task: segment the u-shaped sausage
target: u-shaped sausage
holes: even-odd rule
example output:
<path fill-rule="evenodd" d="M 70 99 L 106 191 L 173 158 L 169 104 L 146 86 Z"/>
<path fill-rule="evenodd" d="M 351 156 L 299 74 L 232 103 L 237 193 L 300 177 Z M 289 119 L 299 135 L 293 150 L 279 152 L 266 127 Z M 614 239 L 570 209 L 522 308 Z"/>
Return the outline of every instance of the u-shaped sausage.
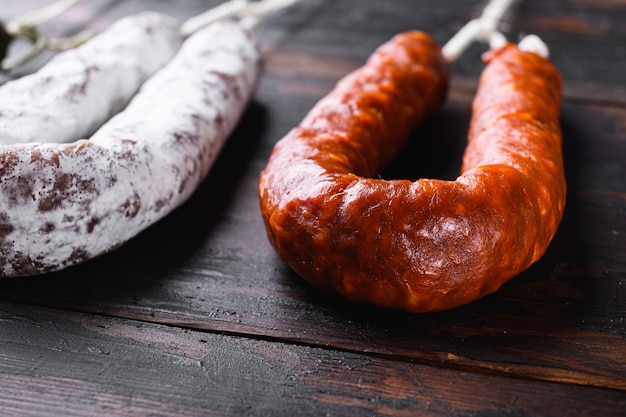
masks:
<path fill-rule="evenodd" d="M 498 289 L 502 284 L 541 258 L 558 227 L 564 209 L 566 188 L 562 162 L 559 114 L 561 81 L 558 72 L 547 60 L 510 44 L 489 54 L 474 103 L 472 122 L 461 175 L 454 181 L 423 179 L 415 181 L 378 179 L 378 172 L 402 149 L 413 126 L 440 108 L 447 87 L 447 68 L 438 46 L 424 33 L 412 32 L 399 35 L 378 49 L 363 67 L 344 78 L 329 95 L 322 99 L 298 126 L 277 143 L 259 181 L 260 205 L 269 240 L 280 256 L 302 277 L 317 287 L 338 293 L 352 301 L 415 312 L 440 311 L 468 303 Z"/>

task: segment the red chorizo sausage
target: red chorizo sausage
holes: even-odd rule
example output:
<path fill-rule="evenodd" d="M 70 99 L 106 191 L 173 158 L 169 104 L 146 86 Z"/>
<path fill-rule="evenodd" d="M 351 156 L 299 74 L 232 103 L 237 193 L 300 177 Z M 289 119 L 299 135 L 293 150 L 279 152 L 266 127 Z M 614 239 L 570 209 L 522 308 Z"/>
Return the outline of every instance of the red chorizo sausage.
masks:
<path fill-rule="evenodd" d="M 261 209 L 269 240 L 280 256 L 300 275 L 318 288 L 337 292 L 351 301 L 416 312 L 440 311 L 471 302 L 497 290 L 506 281 L 523 271 L 542 256 L 556 231 L 564 209 L 566 188 L 562 162 L 559 114 L 561 81 L 557 70 L 545 59 L 510 44 L 489 54 L 473 106 L 473 116 L 461 175 L 455 180 L 422 179 L 415 181 L 378 179 L 378 173 L 404 145 L 411 128 L 440 107 L 446 90 L 447 70 L 438 46 L 424 34 L 413 32 L 397 36 L 374 53 L 365 66 L 340 81 L 335 89 L 317 104 L 300 124 L 277 143 L 258 183 Z"/>

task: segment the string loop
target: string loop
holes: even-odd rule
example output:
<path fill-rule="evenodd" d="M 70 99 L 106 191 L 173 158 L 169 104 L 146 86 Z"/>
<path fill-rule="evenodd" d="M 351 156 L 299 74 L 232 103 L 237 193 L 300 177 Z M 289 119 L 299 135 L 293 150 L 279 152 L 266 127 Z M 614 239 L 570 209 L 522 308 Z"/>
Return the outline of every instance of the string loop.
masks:
<path fill-rule="evenodd" d="M 516 0 L 491 0 L 484 9 L 480 17 L 469 21 L 443 46 L 443 54 L 448 62 L 453 62 L 475 41 L 482 41 L 488 43 L 493 47 L 507 41 L 497 29 L 499 22 L 506 11 L 512 4 Z"/>

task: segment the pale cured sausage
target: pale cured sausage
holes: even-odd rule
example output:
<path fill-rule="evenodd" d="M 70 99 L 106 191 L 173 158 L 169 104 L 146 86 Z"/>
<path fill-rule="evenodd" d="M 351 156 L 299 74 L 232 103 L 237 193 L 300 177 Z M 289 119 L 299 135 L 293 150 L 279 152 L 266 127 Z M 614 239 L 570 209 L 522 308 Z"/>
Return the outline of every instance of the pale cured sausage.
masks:
<path fill-rule="evenodd" d="M 0 268 L 3 276 L 31 275 L 57 270 L 86 260 L 115 248 L 167 214 L 187 199 L 207 174 L 221 147 L 242 114 L 255 88 L 259 70 L 259 50 L 251 32 L 235 22 L 220 22 L 201 30 L 187 40 L 173 60 L 147 81 L 125 110 L 106 123 L 90 139 L 68 144 L 18 144 L 1 147 L 0 156 Z"/>
<path fill-rule="evenodd" d="M 6 83 L 0 87 L 0 145 L 36 142 L 70 142 L 87 137 L 112 116 L 122 110 L 147 78 L 167 63 L 179 49 L 183 39 L 176 20 L 168 16 L 154 12 L 143 12 L 122 19 L 81 46 L 60 53 L 37 72 Z"/>

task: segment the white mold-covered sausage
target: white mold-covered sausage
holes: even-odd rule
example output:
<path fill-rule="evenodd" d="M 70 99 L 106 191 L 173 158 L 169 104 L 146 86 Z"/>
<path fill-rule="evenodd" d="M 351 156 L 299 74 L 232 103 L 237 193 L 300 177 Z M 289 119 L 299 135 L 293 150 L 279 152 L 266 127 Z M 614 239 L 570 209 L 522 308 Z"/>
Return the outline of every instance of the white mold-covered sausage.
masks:
<path fill-rule="evenodd" d="M 70 142 L 87 137 L 113 115 L 121 111 L 147 78 L 167 63 L 176 53 L 183 41 L 179 24 L 174 18 L 155 12 L 143 12 L 122 19 L 81 46 L 60 53 L 37 72 L 9 82 L 0 87 L 0 144 L 40 142 Z"/>
<path fill-rule="evenodd" d="M 190 37 L 173 60 L 146 82 L 127 108 L 101 127 L 90 139 L 68 144 L 21 144 L 2 147 L 0 153 L 0 276 L 32 275 L 61 269 L 114 249 L 173 210 L 188 198 L 205 177 L 222 145 L 238 121 L 253 93 L 258 75 L 260 54 L 250 32 L 235 22 L 221 22 L 209 26 Z"/>

